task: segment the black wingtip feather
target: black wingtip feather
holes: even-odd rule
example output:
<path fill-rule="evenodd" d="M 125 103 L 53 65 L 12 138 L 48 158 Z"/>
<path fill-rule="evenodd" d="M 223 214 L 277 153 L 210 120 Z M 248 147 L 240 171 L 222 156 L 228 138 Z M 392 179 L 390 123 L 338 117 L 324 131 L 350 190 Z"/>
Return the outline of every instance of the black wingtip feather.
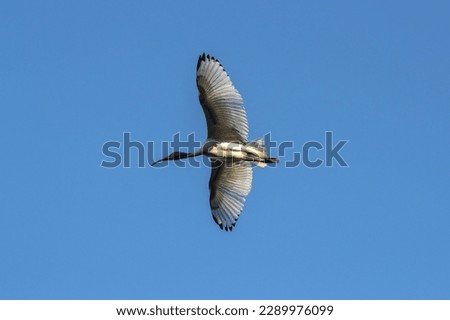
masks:
<path fill-rule="evenodd" d="M 219 221 L 213 214 L 212 216 L 214 221 L 221 229 L 222 231 L 223 229 L 223 224 L 224 223 L 220 222 Z"/>
<path fill-rule="evenodd" d="M 206 57 L 205 53 L 202 53 L 199 57 L 197 64 L 197 70 L 198 70 L 202 61 L 205 61 Z"/>
<path fill-rule="evenodd" d="M 237 220 L 230 226 L 224 225 L 223 222 L 219 222 L 219 220 L 213 215 L 212 215 L 214 222 L 219 226 L 221 230 L 225 230 L 227 232 L 231 232 L 235 226 Z"/>
<path fill-rule="evenodd" d="M 226 71 L 223 67 L 219 60 L 217 59 L 213 56 L 208 54 L 202 53 L 199 57 L 197 64 L 197 66 L 196 70 L 198 71 L 202 62 L 207 60 L 211 60 L 217 62 L 222 67 L 224 71 Z"/>

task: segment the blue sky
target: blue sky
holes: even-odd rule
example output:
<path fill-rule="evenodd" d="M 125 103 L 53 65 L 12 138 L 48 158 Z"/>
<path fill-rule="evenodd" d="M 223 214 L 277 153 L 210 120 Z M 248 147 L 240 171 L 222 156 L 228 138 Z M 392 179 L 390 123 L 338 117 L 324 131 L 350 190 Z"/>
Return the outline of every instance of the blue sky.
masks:
<path fill-rule="evenodd" d="M 13 1 L 0 4 L 0 92 L 2 136 L 0 212 L 0 299 L 450 299 L 450 208 L 449 198 L 450 114 L 450 5 L 444 1 L 292 1 L 278 2 L 152 1 Z M 133 168 L 103 169 L 101 147 L 107 141 L 121 141 L 123 132 L 130 132 L 133 140 L 162 142 L 178 132 L 185 137 L 193 131 L 202 140 L 206 138 L 206 128 L 195 85 L 195 65 L 202 51 L 212 54 L 221 60 L 244 99 L 250 124 L 250 138 L 256 138 L 270 131 L 276 141 L 293 141 L 294 145 L 276 168 L 254 169 L 253 187 L 235 231 L 224 233 L 212 221 L 208 201 L 208 168 L 137 168 L 137 154 L 132 154 Z M 284 168 L 284 163 L 309 140 L 324 142 L 326 131 L 332 131 L 335 140 L 350 140 L 341 152 L 350 167 Z"/>

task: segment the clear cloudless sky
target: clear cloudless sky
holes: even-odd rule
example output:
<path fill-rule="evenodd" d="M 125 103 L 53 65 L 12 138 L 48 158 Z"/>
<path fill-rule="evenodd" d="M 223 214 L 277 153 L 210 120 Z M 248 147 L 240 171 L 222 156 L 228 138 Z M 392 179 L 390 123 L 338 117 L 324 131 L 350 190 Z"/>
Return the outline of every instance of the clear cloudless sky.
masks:
<path fill-rule="evenodd" d="M 450 299 L 450 4 L 444 1 L 139 1 L 3 1 L 0 5 L 0 103 L 1 107 L 0 208 L 0 299 Z M 220 230 L 211 219 L 208 188 L 209 168 L 137 167 L 137 150 L 131 153 L 132 168 L 102 169 L 102 145 L 108 141 L 122 141 L 123 132 L 130 132 L 132 141 L 154 141 L 157 146 L 178 131 L 184 139 L 193 131 L 202 142 L 206 137 L 206 123 L 199 103 L 195 80 L 196 62 L 202 51 L 218 57 L 244 99 L 250 125 L 250 139 L 272 132 L 273 140 L 294 142 L 276 168 L 254 168 L 253 187 L 236 227 L 230 234 Z M 350 140 L 340 153 L 350 167 L 331 166 L 285 168 L 285 163 L 309 141 L 325 142 L 325 131 L 333 131 L 333 141 Z M 324 150 L 313 152 L 312 157 L 324 158 Z M 165 153 L 158 148 L 155 157 Z"/>

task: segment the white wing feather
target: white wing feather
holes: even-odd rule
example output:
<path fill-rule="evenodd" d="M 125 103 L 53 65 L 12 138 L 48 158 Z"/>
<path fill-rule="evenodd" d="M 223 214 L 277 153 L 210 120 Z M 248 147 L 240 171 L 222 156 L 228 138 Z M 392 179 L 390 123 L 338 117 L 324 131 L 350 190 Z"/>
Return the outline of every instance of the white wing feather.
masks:
<path fill-rule="evenodd" d="M 248 123 L 242 97 L 233 85 L 225 70 L 218 60 L 211 56 L 203 54 L 199 57 L 197 68 L 197 75 L 196 77 L 199 94 L 199 99 L 206 117 L 208 129 L 208 139 L 219 141 L 232 141 L 244 143 L 247 142 L 248 134 Z"/>
<path fill-rule="evenodd" d="M 209 184 L 210 188 L 210 205 L 214 221 L 223 229 L 227 231 L 231 231 L 239 217 L 244 207 L 245 199 L 250 192 L 252 183 L 252 168 L 251 163 L 245 161 L 213 160 L 213 167 Z"/>

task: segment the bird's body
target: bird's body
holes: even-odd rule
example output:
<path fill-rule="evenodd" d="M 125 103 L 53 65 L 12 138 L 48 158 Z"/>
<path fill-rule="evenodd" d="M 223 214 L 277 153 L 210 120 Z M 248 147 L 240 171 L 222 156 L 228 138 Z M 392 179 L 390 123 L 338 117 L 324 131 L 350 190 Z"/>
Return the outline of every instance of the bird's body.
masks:
<path fill-rule="evenodd" d="M 216 142 L 211 145 L 203 154 L 208 156 L 212 158 L 231 158 L 235 160 L 235 161 L 240 160 L 254 162 L 256 165 L 264 167 L 268 161 L 272 162 L 270 157 L 268 160 L 264 147 L 262 147 L 250 144 L 245 144 L 230 142 Z"/>
<path fill-rule="evenodd" d="M 202 155 L 208 156 L 211 160 L 212 170 L 209 183 L 210 193 L 210 204 L 214 220 L 221 228 L 227 231 L 231 231 L 240 215 L 246 198 L 251 189 L 252 179 L 252 165 L 263 167 L 268 163 L 277 163 L 278 159 L 267 156 L 263 139 L 248 142 L 248 124 L 242 98 L 233 85 L 229 77 L 218 60 L 211 56 L 202 53 L 197 64 L 197 84 L 200 102 L 204 111 L 208 129 L 208 139 L 200 149 L 193 153 L 176 152 L 154 163 L 169 160 L 175 160 Z"/>

